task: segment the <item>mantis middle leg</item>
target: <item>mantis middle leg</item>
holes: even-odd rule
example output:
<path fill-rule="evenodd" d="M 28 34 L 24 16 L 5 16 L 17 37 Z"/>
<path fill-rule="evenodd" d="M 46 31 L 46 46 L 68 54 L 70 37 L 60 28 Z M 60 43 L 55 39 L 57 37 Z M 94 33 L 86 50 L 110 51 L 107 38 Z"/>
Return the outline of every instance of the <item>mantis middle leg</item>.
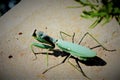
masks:
<path fill-rule="evenodd" d="M 106 48 L 96 39 L 89 33 L 87 33 L 89 32 L 85 33 L 83 37 L 81 39 L 78 44 L 80 44 L 87 35 L 88 35 L 99 44 L 98 46 L 91 48 L 91 49 L 99 47 L 101 47 L 105 50 L 108 51 L 112 51 L 110 52 L 115 51 L 117 51 L 115 49 L 111 50 L 110 50 Z"/>
<path fill-rule="evenodd" d="M 60 35 L 62 40 L 64 40 L 63 36 L 61 35 L 63 34 L 67 36 L 72 37 L 72 41 L 74 44 L 74 40 L 75 34 L 74 32 L 72 36 L 62 31 L 60 31 Z"/>

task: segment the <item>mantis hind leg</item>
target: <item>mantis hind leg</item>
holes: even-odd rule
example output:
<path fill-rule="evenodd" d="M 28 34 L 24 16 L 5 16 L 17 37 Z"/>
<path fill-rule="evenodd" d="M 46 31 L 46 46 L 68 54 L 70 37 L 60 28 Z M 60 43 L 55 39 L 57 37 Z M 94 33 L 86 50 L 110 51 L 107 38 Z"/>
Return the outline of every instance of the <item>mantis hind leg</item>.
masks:
<path fill-rule="evenodd" d="M 79 59 L 74 57 L 77 64 L 77 66 L 76 66 L 71 62 L 69 60 L 70 56 L 68 59 L 68 63 L 80 72 L 81 72 L 83 76 L 90 80 L 91 80 L 84 72 L 80 65 L 78 61 L 78 60 Z"/>
<path fill-rule="evenodd" d="M 64 63 L 65 63 L 66 59 L 70 65 L 71 65 L 76 69 L 81 72 L 82 72 L 83 76 L 90 80 L 90 79 L 84 72 L 78 62 L 78 60 L 79 59 L 75 58 L 76 64 L 77 62 L 78 67 L 74 65 L 74 64 L 69 61 L 69 59 L 71 56 L 72 55 L 67 55 L 63 61 L 62 62 L 50 67 L 42 72 L 42 74 L 44 74 L 48 71 Z"/>
<path fill-rule="evenodd" d="M 83 40 L 85 37 L 86 36 L 88 35 L 100 45 L 97 46 L 90 49 L 93 49 L 98 47 L 102 47 L 104 50 L 109 51 L 117 51 L 115 49 L 111 50 L 110 50 L 105 47 L 96 39 L 89 33 L 87 33 L 89 32 L 85 33 L 83 37 L 81 39 L 78 44 L 80 44 Z"/>
<path fill-rule="evenodd" d="M 90 80 L 90 78 L 85 74 L 78 61 L 78 58 L 75 58 L 75 60 L 83 76 Z"/>
<path fill-rule="evenodd" d="M 70 65 L 71 65 L 76 69 L 81 72 L 82 72 L 83 75 L 88 78 L 83 71 L 79 64 L 77 60 L 77 58 L 75 58 L 76 61 L 78 65 L 78 67 L 73 64 L 69 61 L 69 59 L 71 56 L 72 55 L 67 55 L 63 61 L 62 62 L 50 67 L 42 72 L 42 74 L 44 74 L 48 71 L 64 63 L 65 63 L 66 59 Z M 80 70 L 78 68 L 79 66 Z"/>

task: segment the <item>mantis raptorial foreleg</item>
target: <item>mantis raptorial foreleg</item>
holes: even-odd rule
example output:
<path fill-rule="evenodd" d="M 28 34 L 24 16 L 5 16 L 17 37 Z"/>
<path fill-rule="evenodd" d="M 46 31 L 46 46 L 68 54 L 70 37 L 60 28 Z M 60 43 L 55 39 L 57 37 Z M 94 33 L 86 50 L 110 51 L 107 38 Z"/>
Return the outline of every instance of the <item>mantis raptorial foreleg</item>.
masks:
<path fill-rule="evenodd" d="M 35 59 L 32 60 L 36 60 L 37 58 L 36 54 L 37 56 L 38 52 L 37 54 L 33 49 L 33 46 L 44 49 L 52 49 L 52 47 L 51 46 L 44 44 L 40 44 L 35 42 L 31 44 L 31 49 L 34 54 L 35 55 Z M 41 53 L 39 53 L 39 54 L 40 54 Z M 48 57 L 48 56 L 47 55 L 47 57 Z"/>
<path fill-rule="evenodd" d="M 115 49 L 111 50 L 110 50 L 106 48 L 96 39 L 89 33 L 87 33 L 89 32 L 85 33 L 83 37 L 81 39 L 78 44 L 80 44 L 83 40 L 85 37 L 86 36 L 88 35 L 100 45 L 97 46 L 100 47 L 102 47 L 104 50 L 109 51 L 117 51 Z M 96 48 L 98 47 L 96 47 L 94 47 L 90 49 Z"/>
<path fill-rule="evenodd" d="M 34 44 L 30 44 L 32 45 L 30 46 L 32 51 L 35 56 L 36 57 L 32 60 L 36 60 L 37 58 L 36 54 L 38 54 L 34 52 L 33 48 Z"/>

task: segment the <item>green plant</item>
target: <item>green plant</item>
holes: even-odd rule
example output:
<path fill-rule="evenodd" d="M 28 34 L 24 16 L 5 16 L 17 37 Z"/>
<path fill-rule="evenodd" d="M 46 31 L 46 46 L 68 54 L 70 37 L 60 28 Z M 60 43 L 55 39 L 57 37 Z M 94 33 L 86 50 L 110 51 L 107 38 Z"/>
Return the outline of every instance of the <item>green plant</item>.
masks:
<path fill-rule="evenodd" d="M 89 28 L 93 28 L 97 26 L 95 25 L 98 25 L 102 20 L 104 25 L 105 24 L 109 22 L 114 18 L 116 19 L 116 20 L 119 24 L 120 26 L 120 4 L 119 6 L 120 2 L 119 0 L 74 0 L 79 3 L 81 3 L 79 4 L 83 6 L 81 7 L 88 7 L 91 9 L 89 10 L 84 10 L 81 15 L 81 17 L 88 18 L 96 18 L 96 19 L 93 23 Z M 71 8 L 81 8 L 78 6 L 74 7 Z"/>

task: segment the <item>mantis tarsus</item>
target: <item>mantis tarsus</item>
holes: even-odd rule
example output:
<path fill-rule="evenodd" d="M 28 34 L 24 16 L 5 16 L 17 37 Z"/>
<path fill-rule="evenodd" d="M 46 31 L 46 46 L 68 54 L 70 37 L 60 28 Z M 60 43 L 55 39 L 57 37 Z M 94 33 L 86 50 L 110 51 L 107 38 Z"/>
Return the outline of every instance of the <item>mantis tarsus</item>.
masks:
<path fill-rule="evenodd" d="M 36 54 L 33 49 L 33 46 L 44 49 L 53 50 L 55 47 L 56 44 L 63 52 L 69 53 L 69 55 L 65 57 L 65 58 L 62 62 L 51 67 L 50 67 L 43 72 L 42 74 L 44 74 L 49 70 L 57 66 L 62 64 L 67 60 L 70 65 L 71 65 L 76 69 L 81 72 L 82 72 L 83 76 L 84 76 L 89 79 L 90 79 L 83 71 L 78 62 L 78 58 L 80 60 L 87 61 L 89 59 L 96 57 L 96 52 L 91 49 L 93 49 L 98 47 L 102 47 L 104 50 L 109 51 L 115 51 L 115 49 L 113 50 L 109 50 L 106 48 L 96 39 L 89 33 L 88 32 L 85 34 L 84 35 L 81 40 L 80 40 L 78 44 L 74 43 L 74 38 L 75 34 L 74 32 L 73 36 L 71 36 L 64 32 L 60 31 L 60 34 L 62 39 L 56 39 L 49 36 L 42 32 L 40 30 L 38 33 L 36 29 L 35 29 L 32 36 L 38 41 L 42 43 L 43 44 L 37 43 L 35 42 L 31 44 L 31 47 L 32 51 L 36 57 L 37 58 Z M 88 35 L 94 39 L 99 45 L 95 47 L 91 48 L 88 48 L 80 45 L 82 41 L 85 37 L 87 35 Z M 62 34 L 72 37 L 72 42 L 70 42 L 64 41 L 64 39 L 62 35 Z M 69 59 L 71 56 L 76 57 L 74 58 L 78 66 L 76 66 L 72 63 L 69 61 Z"/>

